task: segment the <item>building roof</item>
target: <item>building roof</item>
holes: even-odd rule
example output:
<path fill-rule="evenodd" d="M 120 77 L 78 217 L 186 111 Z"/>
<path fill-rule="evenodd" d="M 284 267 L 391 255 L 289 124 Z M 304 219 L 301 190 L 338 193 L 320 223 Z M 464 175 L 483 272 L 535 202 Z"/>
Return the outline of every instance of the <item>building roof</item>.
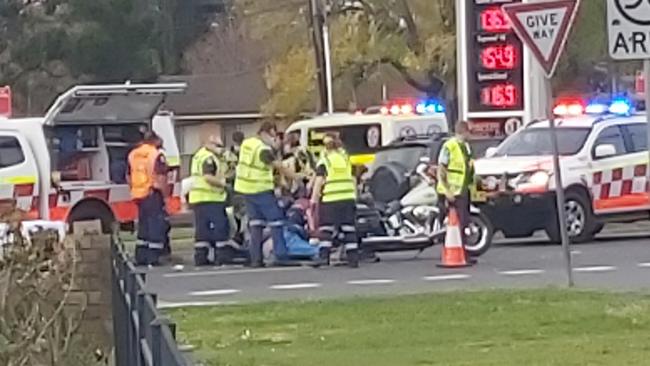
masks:
<path fill-rule="evenodd" d="M 165 76 L 161 77 L 161 81 L 169 82 L 183 81 L 188 83 L 188 89 L 184 95 L 170 95 L 166 101 L 166 106 L 178 115 L 223 114 L 258 113 L 262 104 L 269 97 L 261 71 L 224 75 L 211 74 L 197 75 Z"/>
<path fill-rule="evenodd" d="M 260 108 L 268 98 L 269 94 L 265 82 L 262 69 L 245 72 L 223 75 L 211 74 L 163 76 L 159 79 L 164 82 L 188 82 L 187 92 L 182 95 L 172 95 L 167 98 L 166 107 L 174 111 L 176 115 L 186 116 L 197 115 L 244 114 L 254 114 L 260 112 Z M 388 67 L 382 67 L 381 73 L 365 81 L 357 87 L 356 92 L 357 103 L 359 108 L 382 104 L 382 85 L 386 85 L 388 98 L 413 98 L 424 97 L 424 93 L 417 90 L 404 81 L 396 70 Z M 335 93 L 336 106 L 338 110 L 347 110 L 349 101 L 353 99 L 350 88 L 342 88 Z M 306 113 L 312 113 L 314 110 L 307 110 Z"/>

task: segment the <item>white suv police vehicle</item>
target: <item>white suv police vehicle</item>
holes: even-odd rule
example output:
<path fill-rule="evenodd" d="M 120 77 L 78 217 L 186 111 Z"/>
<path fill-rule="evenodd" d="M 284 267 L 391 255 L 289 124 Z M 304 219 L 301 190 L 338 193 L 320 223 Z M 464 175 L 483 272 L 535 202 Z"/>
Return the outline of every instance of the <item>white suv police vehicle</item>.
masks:
<path fill-rule="evenodd" d="M 648 160 L 647 125 L 645 115 L 635 111 L 632 103 L 624 100 L 615 100 L 609 105 L 587 105 L 586 112 L 601 112 L 577 116 L 577 112 L 586 110 L 578 106 L 564 107 L 559 109 L 573 116 L 556 118 L 562 182 L 566 197 L 565 208 L 569 236 L 573 242 L 583 242 L 589 240 L 602 229 L 606 222 L 630 222 L 650 218 L 650 201 L 648 179 Z M 550 130 L 548 120 L 532 123 L 508 138 L 496 148 L 489 149 L 485 158 L 476 161 L 476 171 L 479 181 L 479 190 L 485 193 L 485 202 L 481 206 L 481 210 L 488 215 L 497 230 L 502 231 L 506 237 L 529 237 L 537 230 L 545 230 L 552 241 L 560 241 L 556 212 Z"/>

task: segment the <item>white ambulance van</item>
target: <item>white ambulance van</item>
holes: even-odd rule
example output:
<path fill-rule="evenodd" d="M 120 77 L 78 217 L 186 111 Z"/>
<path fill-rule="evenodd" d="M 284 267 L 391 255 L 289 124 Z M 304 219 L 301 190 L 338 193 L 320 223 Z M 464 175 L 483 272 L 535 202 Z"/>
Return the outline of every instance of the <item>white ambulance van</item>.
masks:
<path fill-rule="evenodd" d="M 400 138 L 404 138 L 429 135 L 448 132 L 448 124 L 444 106 L 436 101 L 396 101 L 385 106 L 370 108 L 363 112 L 353 113 L 337 113 L 330 115 L 324 115 L 295 122 L 286 130 L 285 134 L 297 134 L 301 145 L 317 156 L 322 149 L 322 140 L 326 132 L 333 132 L 339 134 L 350 157 L 351 162 L 355 165 L 370 165 L 374 159 L 375 153 L 381 148 Z"/>
<path fill-rule="evenodd" d="M 117 84 L 119 85 L 76 86 L 58 97 L 44 118 L 0 119 L 0 212 L 14 207 L 26 213 L 26 225 L 36 222 L 59 222 L 68 226 L 72 222 L 90 219 L 100 219 L 104 230 L 109 231 L 114 223 L 131 224 L 137 219 L 137 207 L 131 199 L 127 179 L 127 157 L 129 152 L 140 140 L 145 130 L 152 128 L 164 141 L 163 151 L 170 166 L 166 196 L 168 213 L 175 214 L 181 210 L 179 170 L 180 156 L 174 132 L 173 115 L 158 111 L 169 93 L 182 93 L 186 88 L 186 84 Z"/>

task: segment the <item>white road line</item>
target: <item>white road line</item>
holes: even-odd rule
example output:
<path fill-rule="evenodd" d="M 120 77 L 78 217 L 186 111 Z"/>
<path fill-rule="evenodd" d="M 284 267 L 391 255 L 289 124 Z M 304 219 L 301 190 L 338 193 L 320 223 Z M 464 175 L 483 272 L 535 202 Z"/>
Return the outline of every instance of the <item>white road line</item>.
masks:
<path fill-rule="evenodd" d="M 223 306 L 228 306 L 240 304 L 236 301 L 207 301 L 185 302 L 175 302 L 159 301 L 157 305 L 157 309 L 173 309 L 187 307 L 200 307 Z"/>
<path fill-rule="evenodd" d="M 509 276 L 531 275 L 534 275 L 541 274 L 545 273 L 545 270 L 541 269 L 523 269 L 519 270 L 509 270 L 499 271 L 498 273 L 502 275 Z"/>
<path fill-rule="evenodd" d="M 281 284 L 269 286 L 270 289 L 277 290 L 292 290 L 309 289 L 318 288 L 322 287 L 322 284 L 318 283 L 297 283 L 295 284 Z"/>
<path fill-rule="evenodd" d="M 640 263 L 636 266 L 643 268 L 650 268 L 650 262 L 642 262 L 644 263 Z"/>
<path fill-rule="evenodd" d="M 578 255 L 582 254 L 582 252 L 578 250 L 572 250 L 570 253 L 573 255 Z"/>
<path fill-rule="evenodd" d="M 167 273 L 162 276 L 165 278 L 173 278 L 196 277 L 206 276 L 229 275 L 247 274 L 254 273 L 284 272 L 306 270 L 311 269 L 306 267 L 279 267 L 275 268 L 269 268 L 247 269 L 218 270 L 210 271 L 184 272 L 186 273 Z"/>
<path fill-rule="evenodd" d="M 587 266 L 583 267 L 577 267 L 572 270 L 575 272 L 586 272 L 590 273 L 605 272 L 615 271 L 617 268 L 613 266 Z"/>
<path fill-rule="evenodd" d="M 230 295 L 235 294 L 241 292 L 241 290 L 235 289 L 220 289 L 218 290 L 214 290 L 198 291 L 190 292 L 189 295 L 195 297 L 202 297 L 215 296 Z"/>
<path fill-rule="evenodd" d="M 447 275 L 427 276 L 422 278 L 423 280 L 428 281 L 439 281 L 456 280 L 460 280 L 469 279 L 471 276 L 467 274 L 449 274 L 451 275 Z"/>
<path fill-rule="evenodd" d="M 391 279 L 369 279 L 367 280 L 353 280 L 346 282 L 350 285 L 381 285 L 392 284 L 396 282 L 395 280 Z"/>

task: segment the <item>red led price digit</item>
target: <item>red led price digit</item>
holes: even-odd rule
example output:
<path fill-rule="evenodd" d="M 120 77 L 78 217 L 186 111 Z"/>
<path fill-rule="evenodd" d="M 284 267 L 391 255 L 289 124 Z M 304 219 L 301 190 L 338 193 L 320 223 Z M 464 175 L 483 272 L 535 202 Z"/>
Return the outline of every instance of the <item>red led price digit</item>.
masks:
<path fill-rule="evenodd" d="M 515 47 L 512 45 L 500 45 L 498 46 L 491 46 L 484 48 L 481 52 L 481 62 L 484 68 L 496 70 L 514 69 L 517 59 L 517 53 Z"/>
<path fill-rule="evenodd" d="M 508 20 L 504 13 L 498 8 L 494 8 L 490 9 L 486 9 L 480 13 L 480 17 L 481 29 L 488 32 L 504 32 L 510 30 L 510 25 Z"/>

